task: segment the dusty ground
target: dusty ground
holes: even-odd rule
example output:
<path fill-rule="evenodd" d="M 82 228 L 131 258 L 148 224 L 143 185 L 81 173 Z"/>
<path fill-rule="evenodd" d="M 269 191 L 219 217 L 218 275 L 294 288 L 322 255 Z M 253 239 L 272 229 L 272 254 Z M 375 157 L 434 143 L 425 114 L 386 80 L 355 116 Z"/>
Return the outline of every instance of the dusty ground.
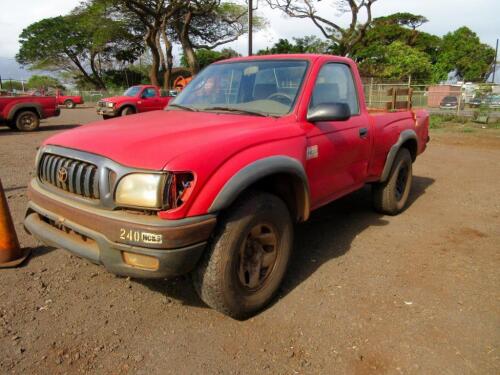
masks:
<path fill-rule="evenodd" d="M 500 131 L 475 130 L 471 133 L 441 129 L 433 132 L 429 149 L 414 165 L 415 176 L 410 208 L 398 217 L 377 216 L 370 208 L 368 188 L 315 212 L 310 221 L 297 227 L 295 252 L 292 265 L 279 297 L 271 307 L 252 319 L 242 322 L 234 321 L 207 308 L 199 301 L 187 277 L 169 281 L 132 281 L 106 273 L 104 269 L 77 258 L 64 251 L 48 249 L 39 245 L 22 230 L 21 223 L 26 202 L 26 184 L 32 173 L 36 148 L 40 141 L 56 132 L 96 119 L 93 109 L 63 110 L 62 117 L 47 122 L 40 132 L 25 134 L 0 129 L 0 172 L 22 245 L 35 248 L 33 256 L 21 269 L 0 270 L 0 374 L 37 374 L 350 374 L 500 374 Z"/>

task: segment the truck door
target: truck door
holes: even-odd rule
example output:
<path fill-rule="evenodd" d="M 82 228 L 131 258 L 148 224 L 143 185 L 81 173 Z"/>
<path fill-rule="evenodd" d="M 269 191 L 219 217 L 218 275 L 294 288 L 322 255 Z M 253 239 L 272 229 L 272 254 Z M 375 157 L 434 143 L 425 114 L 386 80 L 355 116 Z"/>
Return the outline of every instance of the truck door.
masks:
<path fill-rule="evenodd" d="M 156 88 L 149 87 L 144 89 L 141 95 L 141 103 L 139 106 L 139 110 L 142 112 L 163 109 L 162 101 L 158 94 Z"/>
<path fill-rule="evenodd" d="M 371 147 L 371 133 L 368 115 L 361 112 L 356 87 L 350 67 L 342 63 L 326 63 L 319 72 L 312 94 L 309 109 L 324 103 L 347 103 L 352 114 L 348 120 L 340 121 L 326 121 L 307 124 L 307 156 L 306 169 L 310 181 L 311 195 L 313 199 L 312 206 L 319 206 L 361 187 L 364 183 L 367 173 Z"/>

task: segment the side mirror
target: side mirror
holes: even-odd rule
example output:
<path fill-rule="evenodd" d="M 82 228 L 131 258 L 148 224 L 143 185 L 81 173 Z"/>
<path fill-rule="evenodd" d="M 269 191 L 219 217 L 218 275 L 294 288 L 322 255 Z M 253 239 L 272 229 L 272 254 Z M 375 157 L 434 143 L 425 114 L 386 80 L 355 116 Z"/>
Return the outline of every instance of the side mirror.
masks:
<path fill-rule="evenodd" d="M 307 116 L 307 120 L 311 122 L 332 121 L 343 121 L 348 120 L 351 116 L 350 108 L 348 104 L 344 103 L 322 103 L 310 109 Z"/>
<path fill-rule="evenodd" d="M 140 97 L 142 98 L 140 99 L 148 99 L 147 93 L 143 92 Z"/>

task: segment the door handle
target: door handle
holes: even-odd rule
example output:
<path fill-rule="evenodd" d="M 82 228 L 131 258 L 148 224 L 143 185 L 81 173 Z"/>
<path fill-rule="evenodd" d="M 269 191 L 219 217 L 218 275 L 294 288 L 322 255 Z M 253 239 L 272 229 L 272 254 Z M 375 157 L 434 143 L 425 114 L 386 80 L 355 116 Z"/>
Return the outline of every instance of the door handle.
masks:
<path fill-rule="evenodd" d="M 362 138 L 366 138 L 368 135 L 368 128 L 360 128 L 359 131 L 359 136 Z"/>

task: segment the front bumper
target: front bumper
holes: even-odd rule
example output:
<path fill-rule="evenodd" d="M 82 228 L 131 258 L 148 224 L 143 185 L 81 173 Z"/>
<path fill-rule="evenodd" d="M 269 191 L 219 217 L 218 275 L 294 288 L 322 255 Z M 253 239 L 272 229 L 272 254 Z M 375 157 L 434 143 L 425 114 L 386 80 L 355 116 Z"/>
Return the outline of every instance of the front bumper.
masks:
<path fill-rule="evenodd" d="M 97 107 L 97 114 L 100 115 L 113 117 L 117 116 L 117 112 L 115 108 L 103 107 Z"/>
<path fill-rule="evenodd" d="M 128 213 L 121 211 L 108 211 L 85 206 L 43 190 L 37 180 L 33 180 L 28 191 L 29 201 L 24 223 L 25 229 L 36 238 L 50 246 L 63 248 L 94 263 L 103 265 L 106 269 L 114 274 L 139 278 L 166 278 L 188 273 L 194 268 L 205 248 L 216 222 L 214 214 L 178 220 L 164 220 L 154 217 Z M 141 267 L 126 262 L 126 253 L 143 255 L 157 259 L 155 269 Z M 161 238 L 161 240 L 151 244 L 151 238 Z"/>

